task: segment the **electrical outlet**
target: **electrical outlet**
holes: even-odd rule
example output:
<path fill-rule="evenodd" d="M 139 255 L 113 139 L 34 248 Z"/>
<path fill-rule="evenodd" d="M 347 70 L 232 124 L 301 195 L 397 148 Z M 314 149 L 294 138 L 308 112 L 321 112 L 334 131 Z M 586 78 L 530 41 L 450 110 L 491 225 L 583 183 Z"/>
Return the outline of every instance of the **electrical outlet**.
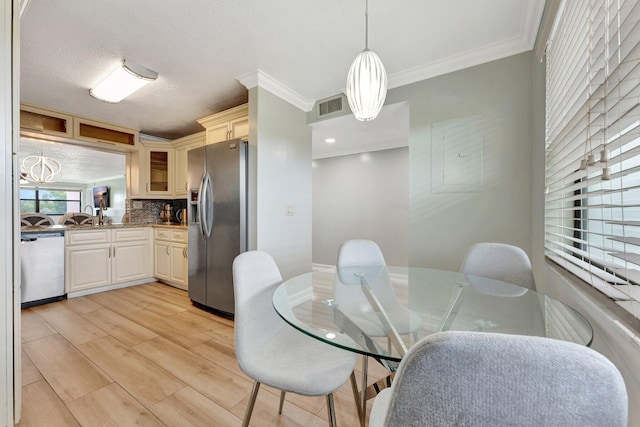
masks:
<path fill-rule="evenodd" d="M 286 215 L 289 216 L 293 216 L 294 214 L 294 209 L 293 205 L 287 205 L 286 208 Z"/>

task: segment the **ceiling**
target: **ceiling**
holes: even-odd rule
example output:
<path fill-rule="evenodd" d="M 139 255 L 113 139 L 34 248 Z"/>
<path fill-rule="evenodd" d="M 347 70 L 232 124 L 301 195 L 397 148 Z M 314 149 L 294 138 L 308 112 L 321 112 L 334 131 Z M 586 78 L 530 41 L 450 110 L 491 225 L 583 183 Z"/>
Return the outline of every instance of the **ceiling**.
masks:
<path fill-rule="evenodd" d="M 315 101 L 338 94 L 344 89 L 347 72 L 353 59 L 364 47 L 364 1 L 258 0 L 192 0 L 185 2 L 170 0 L 37 0 L 21 0 L 21 101 L 140 130 L 145 134 L 172 139 L 202 130 L 195 120 L 247 101 L 247 89 L 237 78 L 259 70 L 288 93 L 296 106 L 307 111 Z M 369 47 L 380 56 L 387 70 L 391 88 L 533 49 L 545 0 L 405 0 L 399 3 L 388 0 L 371 0 L 369 6 Z M 122 58 L 158 72 L 159 79 L 117 104 L 108 104 L 92 98 L 88 91 L 121 62 Z"/>

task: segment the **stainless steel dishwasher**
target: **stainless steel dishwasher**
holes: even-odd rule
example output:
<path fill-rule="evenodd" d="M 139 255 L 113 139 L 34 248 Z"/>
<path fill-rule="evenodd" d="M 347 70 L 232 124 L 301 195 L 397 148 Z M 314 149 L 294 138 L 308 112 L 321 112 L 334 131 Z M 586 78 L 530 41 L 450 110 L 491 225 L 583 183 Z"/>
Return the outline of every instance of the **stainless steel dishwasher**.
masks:
<path fill-rule="evenodd" d="M 23 308 L 64 299 L 64 230 L 54 232 L 47 232 L 21 233 L 20 255 L 21 265 L 21 302 Z"/>

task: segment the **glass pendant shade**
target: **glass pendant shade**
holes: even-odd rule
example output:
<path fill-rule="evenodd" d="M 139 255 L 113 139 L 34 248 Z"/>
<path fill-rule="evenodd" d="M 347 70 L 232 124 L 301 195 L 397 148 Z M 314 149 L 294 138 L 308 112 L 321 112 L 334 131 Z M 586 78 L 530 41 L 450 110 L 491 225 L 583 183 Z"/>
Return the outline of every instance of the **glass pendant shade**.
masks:
<path fill-rule="evenodd" d="M 357 56 L 352 64 L 347 77 L 346 92 L 348 102 L 351 109 L 356 118 L 361 121 L 369 121 L 375 119 L 379 113 L 385 101 L 387 90 L 387 76 L 385 68 L 377 54 L 369 49 L 365 49 Z"/>

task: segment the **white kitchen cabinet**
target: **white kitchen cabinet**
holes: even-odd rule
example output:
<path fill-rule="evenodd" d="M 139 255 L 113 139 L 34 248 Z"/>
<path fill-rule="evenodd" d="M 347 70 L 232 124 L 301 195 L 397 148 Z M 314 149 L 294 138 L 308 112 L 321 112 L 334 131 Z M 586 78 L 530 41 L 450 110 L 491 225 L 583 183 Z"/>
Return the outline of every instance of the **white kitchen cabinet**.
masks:
<path fill-rule="evenodd" d="M 171 246 L 170 242 L 160 241 L 156 240 L 154 243 L 154 275 L 157 279 L 166 280 L 170 280 L 171 274 Z"/>
<path fill-rule="evenodd" d="M 127 175 L 128 196 L 138 198 L 153 198 L 157 199 L 168 198 L 173 198 L 174 150 L 169 144 L 153 142 L 141 141 L 139 145 L 138 150 L 130 153 L 127 160 Z"/>
<path fill-rule="evenodd" d="M 69 292 L 86 289 L 109 285 L 111 284 L 111 244 L 93 244 L 91 245 L 80 245 L 65 248 L 65 292 Z"/>
<path fill-rule="evenodd" d="M 154 277 L 176 287 L 187 290 L 188 285 L 188 269 L 187 246 L 187 229 L 154 228 Z"/>
<path fill-rule="evenodd" d="M 174 175 L 174 193 L 176 197 L 186 197 L 188 193 L 187 185 L 188 177 L 188 152 L 195 148 L 202 147 L 205 142 L 206 132 L 200 132 L 200 133 L 181 138 L 172 142 L 172 146 L 175 148 L 174 155 L 175 162 Z"/>
<path fill-rule="evenodd" d="M 237 138 L 247 139 L 249 134 L 248 111 L 248 104 L 241 105 L 197 120 L 206 130 L 206 144 L 210 144 Z"/>
<path fill-rule="evenodd" d="M 67 293 L 151 278 L 150 259 L 150 235 L 148 227 L 128 227 L 119 229 L 69 230 L 65 235 L 65 289 Z"/>

